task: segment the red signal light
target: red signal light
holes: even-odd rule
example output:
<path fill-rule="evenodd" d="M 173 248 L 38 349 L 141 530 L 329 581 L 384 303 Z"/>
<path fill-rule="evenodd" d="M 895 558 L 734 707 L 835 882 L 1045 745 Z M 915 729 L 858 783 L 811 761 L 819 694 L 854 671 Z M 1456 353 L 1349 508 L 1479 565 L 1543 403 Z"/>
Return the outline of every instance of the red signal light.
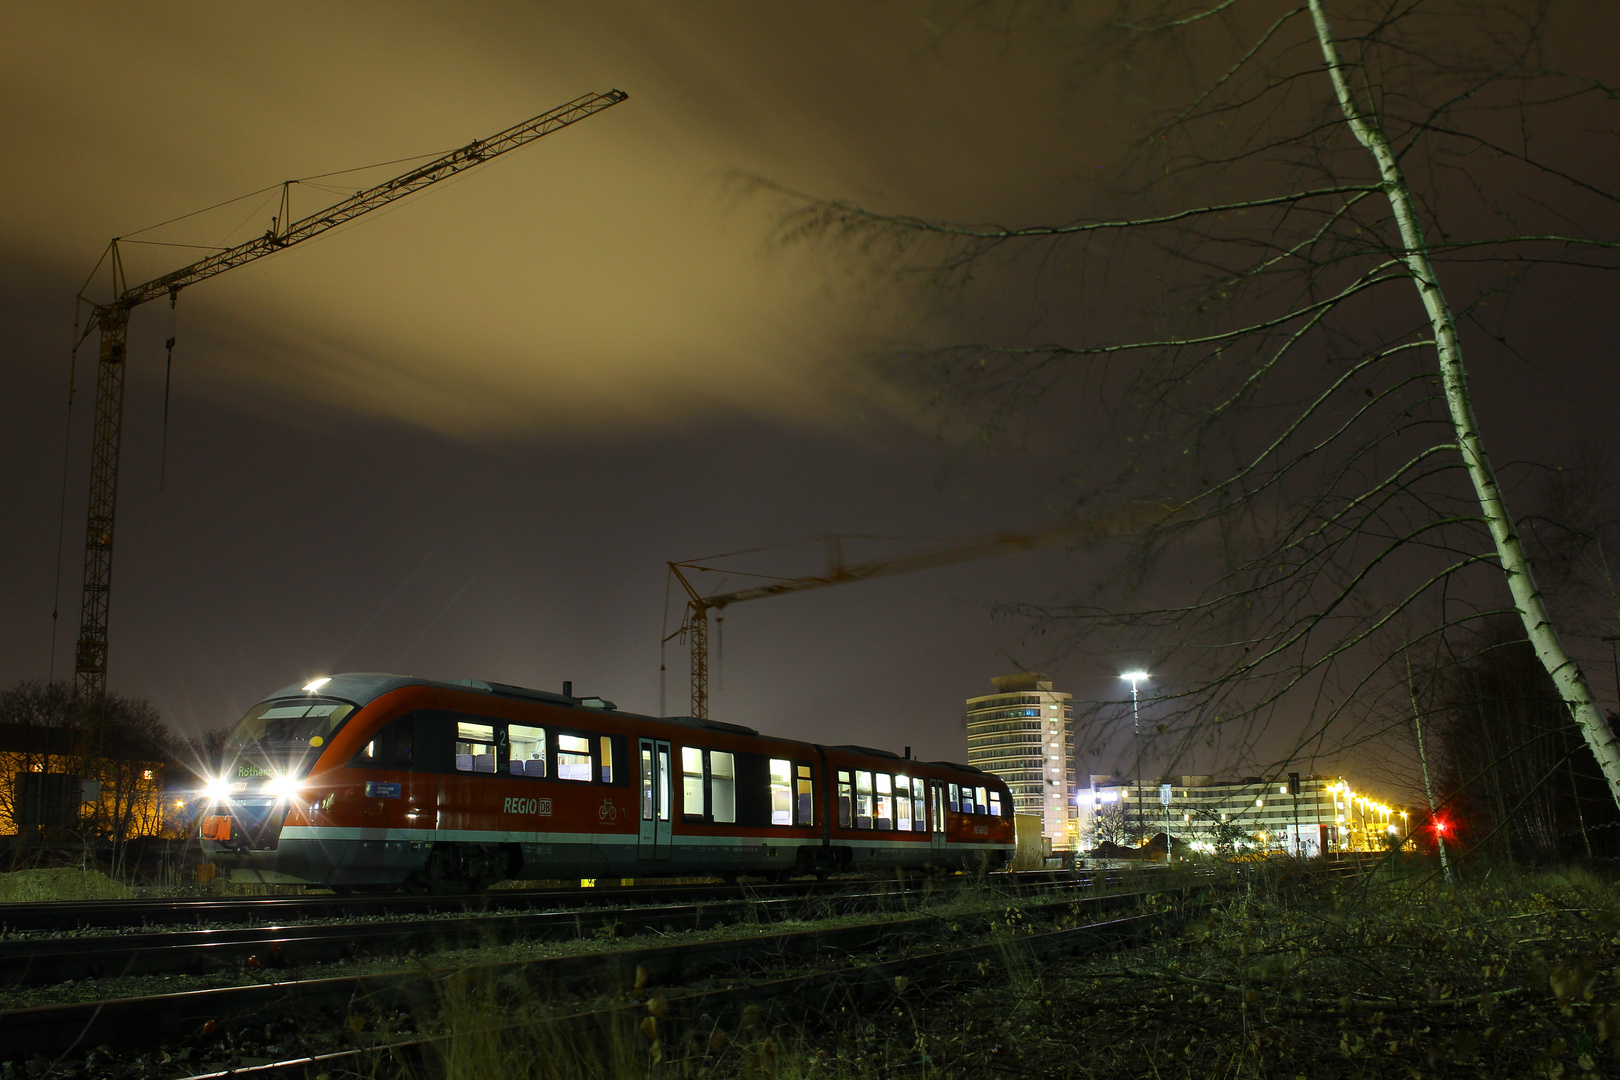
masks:
<path fill-rule="evenodd" d="M 1434 828 L 1437 834 L 1443 834 L 1447 828 L 1447 824 L 1443 819 L 1434 821 Z"/>

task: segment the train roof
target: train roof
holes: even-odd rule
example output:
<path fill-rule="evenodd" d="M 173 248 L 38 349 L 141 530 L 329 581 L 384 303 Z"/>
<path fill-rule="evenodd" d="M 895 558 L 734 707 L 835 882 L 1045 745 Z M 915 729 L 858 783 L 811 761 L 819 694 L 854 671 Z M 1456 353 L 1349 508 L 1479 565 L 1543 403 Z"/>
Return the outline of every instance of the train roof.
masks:
<path fill-rule="evenodd" d="M 316 686 L 312 684 L 289 684 L 262 700 L 271 700 L 315 694 L 348 701 L 361 708 L 391 691 L 410 686 L 425 686 L 511 699 L 534 701 L 565 708 L 571 708 L 700 729 L 754 736 L 761 734 L 758 730 L 747 726 L 689 716 L 658 717 L 618 710 L 613 702 L 596 696 L 574 697 L 554 692 L 483 680 L 468 679 L 444 681 L 385 673 L 350 672 L 331 676 Z M 905 760 L 891 751 L 851 744 L 844 744 L 833 747 L 875 757 Z M 980 775 L 990 775 L 972 766 L 949 761 L 932 761 L 927 764 Z M 787 743 L 801 740 L 782 739 Z"/>
<path fill-rule="evenodd" d="M 392 691 L 409 686 L 425 686 L 511 699 L 534 701 L 561 707 L 612 713 L 619 716 L 744 735 L 760 735 L 757 730 L 747 726 L 686 716 L 658 717 L 619 710 L 613 702 L 597 696 L 574 697 L 554 692 L 484 680 L 466 679 L 445 681 L 383 673 L 352 672 L 331 676 L 311 690 L 312 684 L 291 684 L 267 696 L 264 700 L 282 699 L 312 694 L 344 700 L 361 707 Z"/>

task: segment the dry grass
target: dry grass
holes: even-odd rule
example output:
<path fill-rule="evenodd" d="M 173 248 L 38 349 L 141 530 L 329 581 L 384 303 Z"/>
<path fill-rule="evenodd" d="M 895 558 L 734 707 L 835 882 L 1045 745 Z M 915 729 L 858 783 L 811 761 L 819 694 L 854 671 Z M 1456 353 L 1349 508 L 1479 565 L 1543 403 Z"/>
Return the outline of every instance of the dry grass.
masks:
<path fill-rule="evenodd" d="M 467 994 L 447 1007 L 445 1074 L 459 1080 L 636 1080 L 767 1077 L 777 1080 L 861 1080 L 891 1076 L 933 1080 L 995 1076 L 1041 1080 L 1073 1077 L 1254 1078 L 1592 1077 L 1615 1075 L 1620 1018 L 1620 911 L 1613 880 L 1581 868 L 1535 873 L 1479 872 L 1457 889 L 1447 887 L 1421 866 L 1409 865 L 1352 883 L 1330 883 L 1262 865 L 1245 867 L 1239 887 L 1185 929 L 1133 950 L 1045 964 L 1029 960 L 1015 945 L 1028 928 L 1010 916 L 981 931 L 1008 946 L 979 976 L 946 985 L 906 980 L 792 1008 L 707 1017 L 674 1016 L 656 992 L 625 1020 L 567 1027 L 519 1022 L 512 995 Z"/>
<path fill-rule="evenodd" d="M 112 899 L 126 899 L 134 894 L 128 887 L 102 873 L 71 868 L 51 868 L 12 871 L 0 874 L 0 902 L 69 901 Z"/>

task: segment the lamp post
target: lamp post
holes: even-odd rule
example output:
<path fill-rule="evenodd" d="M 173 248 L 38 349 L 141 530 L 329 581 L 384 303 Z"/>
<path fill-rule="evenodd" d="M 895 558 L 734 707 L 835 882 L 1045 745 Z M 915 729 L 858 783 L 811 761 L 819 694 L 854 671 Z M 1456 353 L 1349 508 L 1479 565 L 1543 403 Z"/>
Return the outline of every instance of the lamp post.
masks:
<path fill-rule="evenodd" d="M 1138 809 L 1138 833 L 1145 832 L 1142 796 L 1141 769 L 1142 748 L 1139 715 L 1139 683 L 1147 680 L 1149 676 L 1146 671 L 1137 670 L 1122 674 L 1121 678 L 1130 681 L 1132 690 L 1133 712 L 1133 737 L 1135 745 L 1136 767 L 1136 790 Z"/>

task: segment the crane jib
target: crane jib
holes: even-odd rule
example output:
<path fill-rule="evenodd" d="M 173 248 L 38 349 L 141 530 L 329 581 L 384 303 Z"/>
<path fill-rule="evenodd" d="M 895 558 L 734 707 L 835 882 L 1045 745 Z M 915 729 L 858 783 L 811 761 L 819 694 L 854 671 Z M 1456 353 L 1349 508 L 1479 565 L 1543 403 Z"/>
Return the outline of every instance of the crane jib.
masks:
<path fill-rule="evenodd" d="M 330 230 L 357 217 L 521 146 L 626 100 L 629 95 L 617 89 L 583 96 L 484 140 L 476 140 L 408 173 L 359 192 L 308 217 L 164 275 L 146 283 L 126 289 L 115 301 L 117 306 L 130 309 Z"/>

